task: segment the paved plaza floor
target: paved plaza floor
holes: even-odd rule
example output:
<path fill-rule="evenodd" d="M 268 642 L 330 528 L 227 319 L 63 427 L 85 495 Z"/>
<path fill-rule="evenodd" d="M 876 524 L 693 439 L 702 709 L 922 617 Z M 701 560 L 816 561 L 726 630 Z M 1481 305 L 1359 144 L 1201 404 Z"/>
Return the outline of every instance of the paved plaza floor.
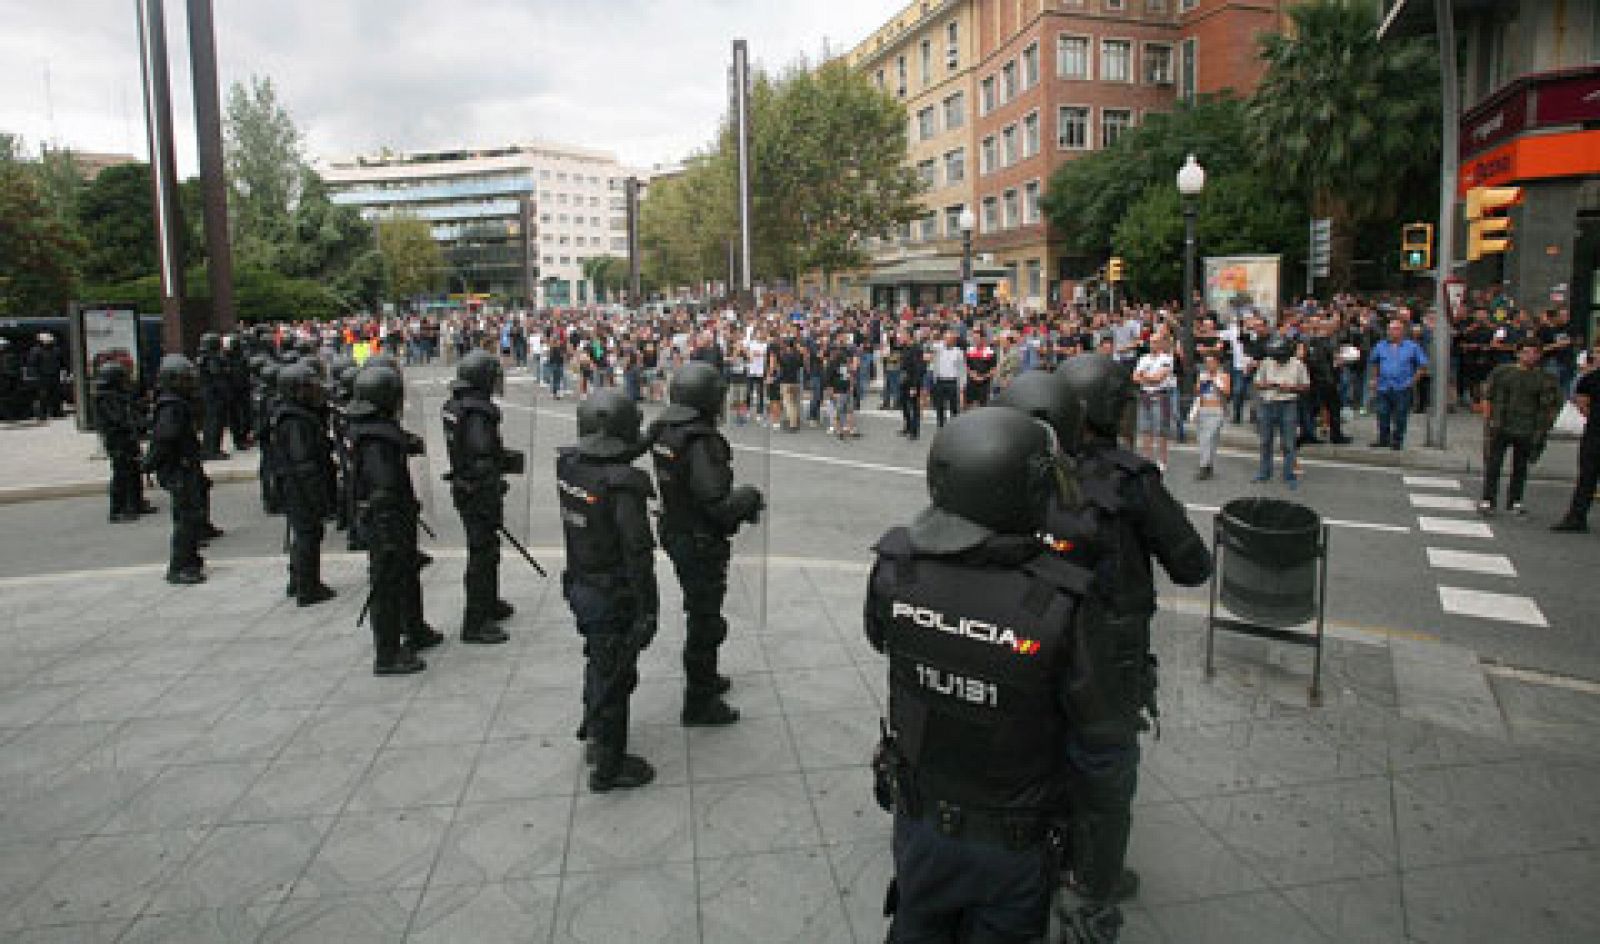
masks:
<path fill-rule="evenodd" d="M 743 721 L 725 729 L 679 726 L 681 620 L 665 567 L 662 633 L 643 659 L 633 718 L 634 746 L 660 770 L 647 789 L 594 796 L 586 790 L 577 725 L 580 646 L 556 586 L 507 561 L 506 594 L 519 608 L 506 647 L 445 643 L 418 677 L 372 678 L 370 637 L 355 625 L 366 583 L 360 557 L 330 554 L 327 571 L 339 599 L 307 610 L 284 598 L 281 559 L 220 561 L 203 587 L 170 588 L 157 565 L 0 580 L 0 904 L 0 939 L 12 942 L 762 942 L 879 942 L 886 928 L 879 909 L 889 870 L 889 818 L 873 805 L 867 764 L 884 698 L 884 666 L 859 633 L 864 562 L 773 560 L 767 572 L 765 625 L 754 631 L 760 586 L 743 564 L 728 608 L 735 629 L 724 651 Z M 1224 639 L 1215 680 L 1203 678 L 1201 617 L 1164 611 L 1155 634 L 1164 667 L 1161 737 L 1147 739 L 1131 861 L 1145 876 L 1123 939 L 1130 942 L 1578 942 L 1600 934 L 1600 768 L 1595 697 L 1489 675 L 1501 713 L 1490 719 L 1450 685 L 1452 653 L 1399 639 L 1331 642 L 1325 707 L 1306 707 L 1306 653 Z M 460 554 L 444 551 L 426 574 L 427 612 L 440 629 L 456 630 L 460 604 Z"/>

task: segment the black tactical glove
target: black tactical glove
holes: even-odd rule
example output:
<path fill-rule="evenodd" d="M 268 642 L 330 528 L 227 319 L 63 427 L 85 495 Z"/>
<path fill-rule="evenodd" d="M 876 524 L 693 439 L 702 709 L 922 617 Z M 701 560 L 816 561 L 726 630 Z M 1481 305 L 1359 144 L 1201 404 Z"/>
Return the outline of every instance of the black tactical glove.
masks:
<path fill-rule="evenodd" d="M 755 486 L 744 484 L 735 487 L 730 494 L 729 503 L 735 514 L 735 519 L 753 524 L 759 521 L 760 514 L 765 506 L 764 499 L 760 491 Z"/>
<path fill-rule="evenodd" d="M 407 432 L 406 437 L 406 451 L 409 456 L 421 456 L 426 454 L 426 445 L 422 437 Z"/>
<path fill-rule="evenodd" d="M 525 473 L 525 454 L 519 450 L 501 449 L 500 470 L 503 474 L 520 475 Z"/>

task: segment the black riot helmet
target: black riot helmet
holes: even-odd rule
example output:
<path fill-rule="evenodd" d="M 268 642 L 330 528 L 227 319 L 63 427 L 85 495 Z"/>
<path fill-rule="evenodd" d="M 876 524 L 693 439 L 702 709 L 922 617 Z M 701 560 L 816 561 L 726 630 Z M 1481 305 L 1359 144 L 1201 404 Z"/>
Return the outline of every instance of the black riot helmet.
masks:
<path fill-rule="evenodd" d="M 221 351 L 222 344 L 220 335 L 215 332 L 205 332 L 200 335 L 199 342 L 199 351 L 206 354 L 217 353 Z"/>
<path fill-rule="evenodd" d="M 188 358 L 180 354 L 168 354 L 163 357 L 158 370 L 157 379 L 158 388 L 164 392 L 187 396 L 193 393 L 198 383 L 198 372 L 193 362 Z"/>
<path fill-rule="evenodd" d="M 317 357 L 321 347 L 320 343 L 316 338 L 301 338 L 295 346 L 303 358 L 313 358 Z"/>
<path fill-rule="evenodd" d="M 277 390 L 284 400 L 308 407 L 316 407 L 322 403 L 323 387 L 320 379 L 310 365 L 303 362 L 281 368 L 277 377 Z"/>
<path fill-rule="evenodd" d="M 727 381 L 719 370 L 706 362 L 696 361 L 688 364 L 674 374 L 669 387 L 669 401 L 673 407 L 683 407 L 696 412 L 701 417 L 714 420 L 721 415 L 728 388 Z"/>
<path fill-rule="evenodd" d="M 375 363 L 370 358 L 367 364 L 360 368 L 353 380 L 353 397 L 350 409 L 351 416 L 376 415 L 392 420 L 398 415 L 404 395 L 403 379 L 398 371 L 384 363 Z"/>
<path fill-rule="evenodd" d="M 1280 336 L 1271 338 L 1266 344 L 1264 351 L 1266 357 L 1284 365 L 1291 359 L 1293 352 L 1288 340 Z"/>
<path fill-rule="evenodd" d="M 271 361 L 269 357 L 262 353 L 252 354 L 248 360 L 248 364 L 250 372 L 253 377 L 259 378 L 265 368 Z"/>
<path fill-rule="evenodd" d="M 398 361 L 393 355 L 386 353 L 374 353 L 367 357 L 363 366 L 382 366 L 393 370 L 403 378 L 403 371 Z"/>
<path fill-rule="evenodd" d="M 452 385 L 453 390 L 469 389 L 488 397 L 496 391 L 501 375 L 501 366 L 498 358 L 486 351 L 479 349 L 467 354 L 458 365 L 456 381 Z"/>
<path fill-rule="evenodd" d="M 281 365 L 275 361 L 269 360 L 262 368 L 259 376 L 263 389 L 270 394 L 276 392 L 277 388 L 278 375 L 286 365 Z"/>
<path fill-rule="evenodd" d="M 1030 534 L 1037 531 L 1055 483 L 1055 465 L 1049 433 L 1042 424 L 1012 408 L 986 407 L 961 414 L 937 434 L 930 449 L 927 467 L 928 486 L 932 503 L 914 522 L 910 531 L 914 545 L 933 552 L 951 552 L 969 548 L 996 534 Z"/>
<path fill-rule="evenodd" d="M 584 456 L 601 459 L 613 459 L 636 453 L 642 419 L 641 411 L 631 398 L 614 389 L 605 388 L 593 393 L 577 407 L 577 426 L 579 437 L 579 452 Z"/>
<path fill-rule="evenodd" d="M 354 358 L 345 354 L 341 354 L 334 357 L 327 368 L 328 387 L 331 394 L 337 397 L 341 402 L 348 399 L 349 385 L 344 379 L 345 372 L 356 366 Z"/>
<path fill-rule="evenodd" d="M 1068 390 L 1080 400 L 1083 406 L 1085 424 L 1090 429 L 1104 435 L 1115 435 L 1120 427 L 1125 408 L 1134 395 L 1134 389 L 1128 369 L 1105 354 L 1082 354 L 1068 359 L 1058 372 Z"/>
<path fill-rule="evenodd" d="M 995 400 L 996 405 L 1018 410 L 1049 425 L 1055 434 L 1059 449 L 1069 454 L 1076 453 L 1081 445 L 1084 420 L 1083 404 L 1060 375 L 1034 369 L 1020 375 Z"/>
<path fill-rule="evenodd" d="M 129 386 L 129 374 L 126 366 L 118 360 L 110 359 L 100 364 L 96 371 L 96 381 L 101 390 L 124 392 Z"/>

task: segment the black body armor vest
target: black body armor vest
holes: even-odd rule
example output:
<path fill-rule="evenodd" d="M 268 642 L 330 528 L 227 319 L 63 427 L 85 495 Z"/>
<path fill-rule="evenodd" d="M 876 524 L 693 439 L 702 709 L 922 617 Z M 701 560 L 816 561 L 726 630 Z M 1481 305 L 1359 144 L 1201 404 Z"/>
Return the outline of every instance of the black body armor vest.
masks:
<path fill-rule="evenodd" d="M 625 463 L 585 461 L 576 448 L 560 449 L 556 465 L 558 497 L 567 553 L 567 566 L 570 571 L 586 576 L 616 575 L 625 567 L 625 554 L 621 532 L 617 526 L 615 512 L 615 492 L 619 489 L 631 489 L 647 496 L 654 492 L 645 473 Z"/>
<path fill-rule="evenodd" d="M 689 452 L 696 440 L 704 438 L 710 440 L 703 445 L 712 450 L 712 460 L 722 459 L 720 464 L 726 466 L 731 454 L 726 443 L 711 423 L 702 419 L 696 419 L 685 423 L 661 426 L 652 448 L 653 462 L 661 499 L 660 530 L 664 533 L 695 533 L 723 536 L 730 532 L 705 511 L 693 490 Z M 731 468 L 726 477 L 731 484 Z"/>

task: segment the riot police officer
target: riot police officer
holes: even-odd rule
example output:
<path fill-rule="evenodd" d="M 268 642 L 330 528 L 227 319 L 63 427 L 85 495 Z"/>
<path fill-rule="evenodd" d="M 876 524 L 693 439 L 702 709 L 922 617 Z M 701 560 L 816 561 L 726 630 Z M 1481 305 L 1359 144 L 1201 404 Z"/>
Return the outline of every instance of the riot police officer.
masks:
<path fill-rule="evenodd" d="M 396 418 L 405 393 L 399 372 L 381 365 L 368 364 L 355 377 L 349 415 L 353 486 L 362 533 L 367 536 L 370 586 L 368 604 L 375 645 L 375 676 L 412 674 L 427 667 L 415 653 L 439 644 L 444 638 L 424 621 L 420 580 L 421 562 L 417 545 L 418 505 L 406 457 L 423 454 L 423 440 L 403 430 Z"/>
<path fill-rule="evenodd" d="M 593 765 L 589 787 L 596 792 L 642 786 L 654 779 L 654 769 L 644 759 L 627 753 L 628 700 L 637 682 L 636 658 L 655 636 L 659 609 L 653 557 L 654 543 L 646 512 L 647 501 L 655 495 L 649 476 L 630 464 L 640 453 L 640 410 L 632 400 L 615 389 L 601 389 L 577 407 L 579 445 L 561 449 L 555 467 L 568 566 L 562 577 L 563 592 L 585 641 L 584 722 L 579 735 L 588 737 Z"/>
<path fill-rule="evenodd" d="M 1131 388 L 1126 371 L 1104 354 L 1075 356 L 1059 372 L 1066 394 L 1082 402 L 1086 429 L 1076 455 L 1082 502 L 1077 508 L 1055 505 L 1045 527 L 1070 559 L 1093 563 L 1107 597 L 1106 645 L 1095 650 L 1105 664 L 1098 667 L 1115 710 L 1105 723 L 1076 731 L 1069 749 L 1074 772 L 1073 885 L 1087 901 L 1077 918 L 1090 929 L 1114 902 L 1131 896 L 1137 890 L 1137 875 L 1124 867 L 1140 753 L 1138 735 L 1156 714 L 1157 664 L 1150 650 L 1150 622 L 1157 608 L 1151 557 L 1180 585 L 1197 586 L 1210 577 L 1212 558 L 1183 508 L 1163 486 L 1159 468 L 1143 457 L 1117 447 L 1117 437 Z"/>
<path fill-rule="evenodd" d="M 683 660 L 686 677 L 685 701 L 681 716 L 683 725 L 725 725 L 738 721 L 738 712 L 721 699 L 732 683 L 718 672 L 718 650 L 729 628 L 722 614 L 731 550 L 730 538 L 744 523 L 757 521 L 764 504 L 760 491 L 751 485 L 732 485 L 731 448 L 715 425 L 723 412 L 728 384 L 718 369 L 704 362 L 692 362 L 675 373 L 669 388 L 670 404 L 655 423 L 652 450 L 661 503 L 660 538 L 682 588 L 686 618 L 686 637 Z"/>
<path fill-rule="evenodd" d="M 37 389 L 37 418 L 41 423 L 63 415 L 62 375 L 66 368 L 66 362 L 53 334 L 42 332 L 38 336 L 38 342 L 28 354 L 27 361 L 28 372 L 32 377 Z"/>
<path fill-rule="evenodd" d="M 252 372 L 242 337 L 234 332 L 223 337 L 224 356 L 228 375 L 227 423 L 235 450 L 248 450 L 253 444 L 253 423 L 251 415 L 252 401 Z"/>
<path fill-rule="evenodd" d="M 928 453 L 928 485 L 932 503 L 908 527 L 894 528 L 878 540 L 865 611 L 867 640 L 889 659 L 889 720 L 874 763 L 880 802 L 894 812 L 895 909 L 889 941 L 1035 942 L 1046 934 L 1054 882 L 1055 843 L 1051 823 L 1062 803 L 1068 740 L 1077 726 L 1098 723 L 1103 708 L 1092 661 L 1082 654 L 1093 640 L 1099 609 L 1089 572 L 1049 552 L 1037 535 L 1060 472 L 1045 426 L 1013 410 L 993 407 L 962 413 L 941 430 Z"/>
<path fill-rule="evenodd" d="M 136 521 L 140 515 L 155 510 L 145 502 L 140 464 L 140 441 L 146 425 L 142 407 L 130 386 L 127 367 L 119 361 L 107 360 L 97 370 L 94 403 L 95 420 L 111 469 L 109 488 L 109 520 L 113 523 Z"/>
<path fill-rule="evenodd" d="M 348 551 L 366 550 L 355 514 L 354 492 L 352 474 L 352 444 L 349 433 L 349 411 L 354 395 L 354 384 L 360 369 L 351 358 L 336 360 L 333 367 L 332 402 L 328 411 L 338 475 L 336 517 L 336 527 L 346 532 Z"/>
<path fill-rule="evenodd" d="M 269 359 L 261 366 L 253 394 L 254 434 L 258 449 L 258 473 L 263 511 L 270 516 L 283 512 L 279 477 L 281 466 L 276 445 L 273 440 L 273 426 L 280 401 L 277 392 L 278 377 L 283 367 L 277 361 Z"/>
<path fill-rule="evenodd" d="M 164 357 L 160 365 L 157 382 L 159 392 L 154 411 L 150 446 L 142 464 L 143 471 L 154 472 L 160 485 L 168 492 L 171 500 L 172 531 L 167 581 L 181 586 L 197 584 L 205 581 L 204 562 L 198 552 L 201 541 L 208 530 L 207 483 L 201 464 L 201 447 L 196 428 L 193 401 L 198 385 L 198 373 L 193 363 L 183 355 L 171 354 Z"/>
<path fill-rule="evenodd" d="M 280 480 L 289 535 L 288 593 L 304 608 L 334 598 L 335 592 L 320 580 L 320 557 L 325 521 L 332 503 L 327 481 L 332 464 L 331 445 L 323 418 L 323 387 L 311 368 L 303 363 L 281 369 L 278 376 L 280 402 L 274 426 L 274 443 L 282 463 Z"/>
<path fill-rule="evenodd" d="M 227 458 L 221 447 L 223 433 L 229 418 L 229 400 L 231 388 L 230 370 L 222 348 L 220 336 L 214 332 L 205 332 L 200 337 L 197 363 L 203 414 L 203 436 L 204 452 L 202 458 L 209 460 Z"/>
<path fill-rule="evenodd" d="M 510 638 L 495 622 L 509 618 L 515 609 L 499 596 L 499 531 L 503 526 L 504 474 L 522 474 L 524 463 L 523 453 L 504 448 L 500 435 L 501 412 L 491 399 L 501 377 L 500 361 L 486 351 L 477 350 L 462 359 L 443 410 L 443 424 L 451 468 L 446 478 L 451 484 L 452 498 L 463 522 L 468 550 L 464 581 L 466 599 L 462 633 L 463 642 L 481 644 L 502 644 Z"/>

